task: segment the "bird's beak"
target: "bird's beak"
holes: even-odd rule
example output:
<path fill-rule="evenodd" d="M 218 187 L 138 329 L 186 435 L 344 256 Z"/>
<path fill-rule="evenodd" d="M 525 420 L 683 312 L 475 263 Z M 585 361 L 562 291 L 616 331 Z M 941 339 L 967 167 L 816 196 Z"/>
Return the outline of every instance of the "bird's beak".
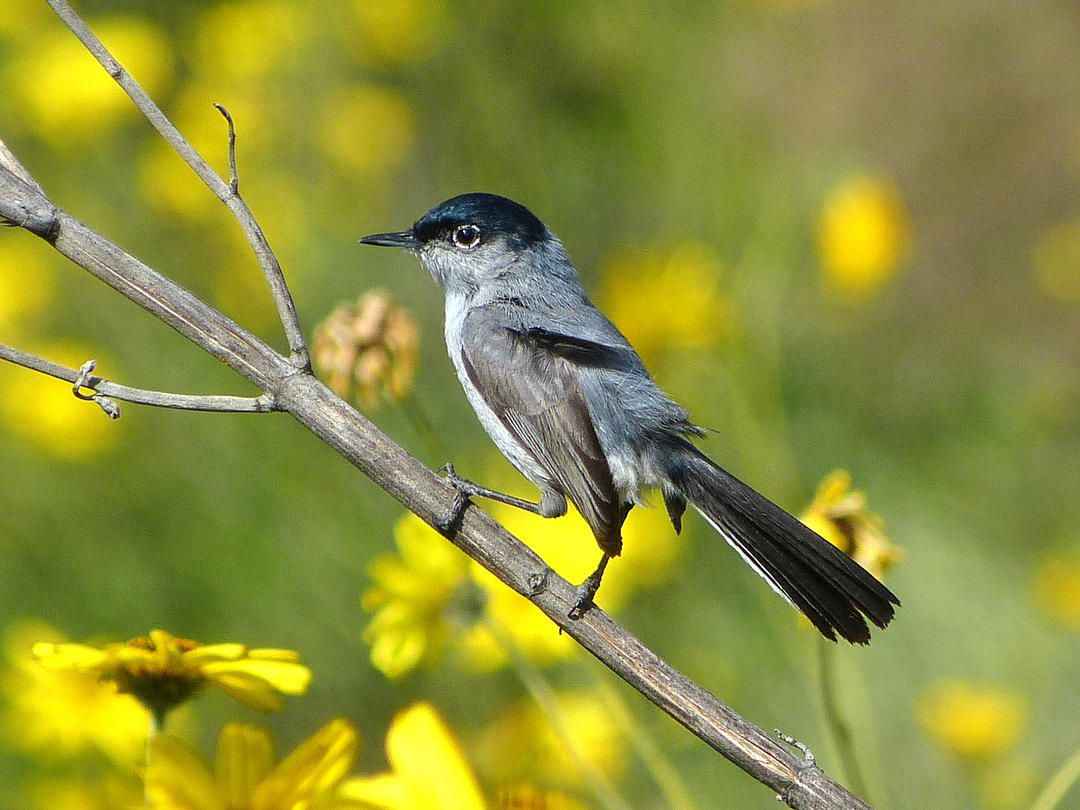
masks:
<path fill-rule="evenodd" d="M 399 247 L 414 250 L 419 250 L 422 246 L 421 242 L 418 240 L 411 230 L 407 231 L 373 234 L 360 238 L 358 243 L 379 246 Z"/>

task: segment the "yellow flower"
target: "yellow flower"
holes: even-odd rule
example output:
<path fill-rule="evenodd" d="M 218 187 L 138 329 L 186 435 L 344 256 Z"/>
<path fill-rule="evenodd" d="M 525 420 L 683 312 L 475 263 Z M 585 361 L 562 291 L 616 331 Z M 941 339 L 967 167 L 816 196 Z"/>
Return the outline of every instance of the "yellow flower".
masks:
<path fill-rule="evenodd" d="M 1035 585 L 1035 593 L 1038 604 L 1045 614 L 1061 622 L 1074 629 L 1080 630 L 1080 556 L 1053 556 L 1044 561 L 1038 572 Z"/>
<path fill-rule="evenodd" d="M 851 476 L 846 470 L 835 470 L 823 479 L 813 501 L 800 517 L 801 521 L 856 561 L 869 572 L 879 579 L 904 555 L 902 549 L 891 544 L 884 534 L 881 518 L 869 511 L 864 491 L 851 490 Z"/>
<path fill-rule="evenodd" d="M 1027 707 L 1023 698 L 1013 691 L 978 685 L 959 680 L 950 680 L 939 683 L 920 700 L 917 713 L 919 722 L 935 742 L 954 754 L 971 759 L 988 759 L 1001 755 L 1015 744 L 1026 722 Z"/>
<path fill-rule="evenodd" d="M 234 723 L 226 725 L 219 736 L 215 764 L 212 769 L 189 744 L 173 736 L 161 735 L 152 740 L 145 780 L 149 806 L 155 810 L 308 810 L 337 807 L 332 800 L 334 792 L 353 764 L 359 741 L 355 728 L 345 720 L 334 719 L 302 743 L 283 760 L 275 765 L 274 743 L 268 732 L 261 727 Z"/>
<path fill-rule="evenodd" d="M 0 399 L 0 423 L 12 434 L 59 458 L 74 461 L 86 459 L 106 449 L 121 436 L 111 421 L 96 404 L 80 400 L 73 395 L 71 384 L 39 373 L 0 363 L 0 388 L 5 393 Z M 98 353 L 76 345 L 55 343 L 27 349 L 40 356 L 76 369 L 91 357 L 98 360 L 97 373 L 107 377 L 118 377 L 116 366 Z"/>
<path fill-rule="evenodd" d="M 143 750 L 147 732 L 147 716 L 142 707 L 130 696 L 117 694 L 115 689 L 102 688 L 94 674 L 59 672 L 43 668 L 30 653 L 33 643 L 42 639 L 62 640 L 56 630 L 39 621 L 26 619 L 15 622 L 6 631 L 4 641 L 6 665 L 0 676 L 0 692 L 5 696 L 5 705 L 0 720 L 0 735 L 8 745 L 41 756 L 60 758 L 71 757 L 88 750 L 100 750 L 113 759 L 126 764 L 136 762 Z"/>
<path fill-rule="evenodd" d="M 334 391 L 344 398 L 353 394 L 364 409 L 374 409 L 384 397 L 392 401 L 400 401 L 410 394 L 418 360 L 419 332 L 415 321 L 406 309 L 394 303 L 389 295 L 381 291 L 371 291 L 361 295 L 355 304 L 342 304 L 317 326 L 314 334 L 313 359 L 317 369 Z"/>
<path fill-rule="evenodd" d="M 484 810 L 487 806 L 473 772 L 457 740 L 433 707 L 428 703 L 420 702 L 398 714 L 392 722 L 386 738 L 386 752 L 392 771 L 370 777 L 354 777 L 343 784 L 337 794 L 343 808 L 353 807 L 374 808 L 381 810 Z"/>
<path fill-rule="evenodd" d="M 910 223 L 898 190 L 891 181 L 867 175 L 860 175 L 847 180 L 832 192 L 825 201 L 817 226 L 818 247 L 826 285 L 839 294 L 852 299 L 860 299 L 871 295 L 896 274 L 907 252 L 910 239 Z"/>
<path fill-rule="evenodd" d="M 10 89 L 19 101 L 23 123 L 58 146 L 81 143 L 90 135 L 107 130 L 126 118 L 135 119 L 137 111 L 124 92 L 71 33 L 61 26 L 50 26 L 31 39 L 14 56 L 4 78 L 4 87 Z M 141 19 L 115 16 L 91 22 L 92 28 L 113 54 L 152 96 L 160 95 L 172 71 L 168 38 L 159 28 Z"/>
<path fill-rule="evenodd" d="M 401 677 L 421 663 L 431 665 L 440 658 L 457 625 L 467 628 L 473 624 L 480 611 L 479 605 L 470 605 L 474 596 L 468 578 L 469 560 L 463 553 L 410 512 L 399 520 L 393 530 L 398 553 L 380 556 L 370 565 L 369 574 L 374 584 L 361 597 L 362 608 L 374 614 L 364 633 L 364 639 L 372 645 L 371 658 L 373 665 L 389 678 Z"/>
<path fill-rule="evenodd" d="M 0 309 L 0 330 L 11 343 L 10 336 L 17 336 L 40 310 L 49 302 L 53 287 L 50 267 L 40 246 L 19 234 L 0 233 Z"/>
<path fill-rule="evenodd" d="M 278 710 L 282 704 L 280 694 L 303 694 L 310 681 L 311 671 L 300 663 L 298 653 L 281 649 L 251 649 L 236 643 L 205 645 L 175 637 L 164 631 L 154 629 L 148 637 L 138 637 L 126 642 L 110 644 L 102 648 L 81 644 L 39 642 L 33 646 L 33 655 L 47 668 L 93 674 L 116 685 L 117 692 L 134 695 L 162 723 L 167 712 L 207 685 L 217 688 L 245 705 L 263 711 Z"/>
<path fill-rule="evenodd" d="M 1055 225 L 1045 233 L 1036 247 L 1033 259 L 1034 268 L 1038 282 L 1044 291 L 1053 297 L 1063 301 L 1080 302 L 1080 219 Z"/>
<path fill-rule="evenodd" d="M 711 248 L 701 243 L 688 242 L 667 247 L 634 247 L 615 253 L 603 263 L 604 280 L 600 295 L 605 310 L 647 362 L 655 359 L 660 352 L 669 348 L 707 348 L 723 340 L 730 332 L 731 318 L 730 301 L 719 285 L 724 269 Z"/>
<path fill-rule="evenodd" d="M 604 701 L 586 688 L 558 694 L 556 701 L 559 718 L 570 738 L 569 743 L 557 733 L 550 718 L 531 700 L 521 701 L 499 715 L 484 732 L 478 745 L 478 759 L 484 763 L 483 772 L 493 780 L 503 784 L 527 783 L 559 786 L 565 788 L 581 788 L 590 784 L 580 766 L 581 761 L 606 780 L 617 781 L 625 771 L 628 761 L 625 741 Z"/>
<path fill-rule="evenodd" d="M 340 169 L 362 179 L 378 176 L 396 168 L 407 159 L 415 141 L 415 126 L 413 113 L 407 101 L 392 90 L 366 84 L 359 84 L 330 95 L 325 101 L 314 131 L 325 158 L 336 163 Z"/>

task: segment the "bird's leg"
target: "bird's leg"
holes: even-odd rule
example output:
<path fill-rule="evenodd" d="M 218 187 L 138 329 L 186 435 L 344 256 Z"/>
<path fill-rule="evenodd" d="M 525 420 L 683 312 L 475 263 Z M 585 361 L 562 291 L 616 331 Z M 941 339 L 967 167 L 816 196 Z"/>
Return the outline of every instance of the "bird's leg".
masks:
<path fill-rule="evenodd" d="M 447 463 L 440 468 L 440 472 L 445 472 L 447 481 L 456 491 L 455 499 L 448 516 L 439 520 L 435 527 L 444 532 L 450 532 L 459 526 L 470 497 L 477 496 L 500 502 L 536 514 L 546 516 L 542 510 L 542 505 L 514 497 L 479 485 L 457 475 L 452 463 Z"/>
<path fill-rule="evenodd" d="M 578 621 L 594 604 L 594 598 L 600 586 L 602 578 L 608 563 L 611 558 L 609 554 L 604 553 L 596 570 L 582 582 L 578 589 L 578 597 L 567 617 Z"/>

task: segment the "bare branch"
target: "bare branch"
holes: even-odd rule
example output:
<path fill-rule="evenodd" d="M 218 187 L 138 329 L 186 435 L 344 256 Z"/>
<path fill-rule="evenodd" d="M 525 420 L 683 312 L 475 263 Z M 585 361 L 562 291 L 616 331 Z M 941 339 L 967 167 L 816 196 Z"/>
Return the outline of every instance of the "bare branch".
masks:
<path fill-rule="evenodd" d="M 132 100 L 137 108 L 207 186 L 231 211 L 243 230 L 259 262 L 271 291 L 290 349 L 290 363 L 301 369 L 310 369 L 310 359 L 294 302 L 277 259 L 251 211 L 232 185 L 227 185 L 200 154 L 193 148 L 139 84 L 110 53 L 66 0 L 46 0 L 53 10 Z M 234 134 L 230 122 L 230 160 L 235 178 Z"/>
<path fill-rule="evenodd" d="M 75 397 L 98 403 L 112 418 L 119 418 L 119 407 L 112 403 L 114 410 L 106 404 L 111 399 L 171 409 L 231 413 L 260 413 L 278 410 L 269 396 L 245 397 L 222 395 L 187 395 L 136 388 L 118 384 L 92 374 L 95 361 L 88 361 L 76 370 L 0 343 L 0 359 L 72 383 Z M 82 388 L 94 391 L 92 395 L 84 394 Z"/>
<path fill-rule="evenodd" d="M 0 169 L 0 218 L 29 209 L 52 212 L 43 229 L 35 230 L 61 253 L 169 325 L 265 391 L 275 406 L 288 413 L 429 525 L 436 526 L 449 512 L 457 493 L 307 371 L 298 368 L 254 336 L 199 299 L 56 207 L 42 194 L 8 170 Z M 749 723 L 707 691 L 667 664 L 603 611 L 595 607 L 576 621 L 567 616 L 577 597 L 577 589 L 550 569 L 538 556 L 479 509 L 467 508 L 458 531 L 447 538 L 514 590 L 529 599 L 559 627 L 643 695 L 748 774 L 773 789 L 785 803 L 794 808 L 865 808 L 869 807 L 821 771 L 787 749 L 756 725 Z"/>

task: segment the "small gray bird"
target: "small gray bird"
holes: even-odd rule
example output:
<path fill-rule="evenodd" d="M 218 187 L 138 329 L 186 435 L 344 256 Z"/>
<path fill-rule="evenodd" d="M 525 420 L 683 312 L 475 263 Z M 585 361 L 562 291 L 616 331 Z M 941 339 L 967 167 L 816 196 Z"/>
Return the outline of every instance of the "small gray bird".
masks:
<path fill-rule="evenodd" d="M 846 555 L 763 496 L 712 462 L 687 439 L 705 433 L 690 421 L 687 411 L 660 391 L 627 339 L 590 301 L 560 240 L 523 205 L 493 194 L 469 192 L 434 206 L 407 231 L 369 235 L 359 240 L 363 244 L 406 248 L 413 251 L 445 292 L 445 341 L 457 376 L 484 429 L 509 461 L 541 491 L 539 503 L 520 500 L 458 477 L 450 464 L 445 468 L 460 497 L 442 529 L 453 530 L 472 495 L 490 498 L 551 518 L 565 515 L 569 497 L 590 527 L 603 554 L 598 569 L 583 582 L 571 617 L 578 618 L 591 606 L 609 559 L 622 551 L 621 527 L 633 506 L 642 504 L 644 490 L 659 488 L 677 533 L 688 502 L 785 599 L 802 612 L 826 638 L 867 644 L 871 636 L 864 617 L 883 629 L 893 617 L 898 598 Z"/>

